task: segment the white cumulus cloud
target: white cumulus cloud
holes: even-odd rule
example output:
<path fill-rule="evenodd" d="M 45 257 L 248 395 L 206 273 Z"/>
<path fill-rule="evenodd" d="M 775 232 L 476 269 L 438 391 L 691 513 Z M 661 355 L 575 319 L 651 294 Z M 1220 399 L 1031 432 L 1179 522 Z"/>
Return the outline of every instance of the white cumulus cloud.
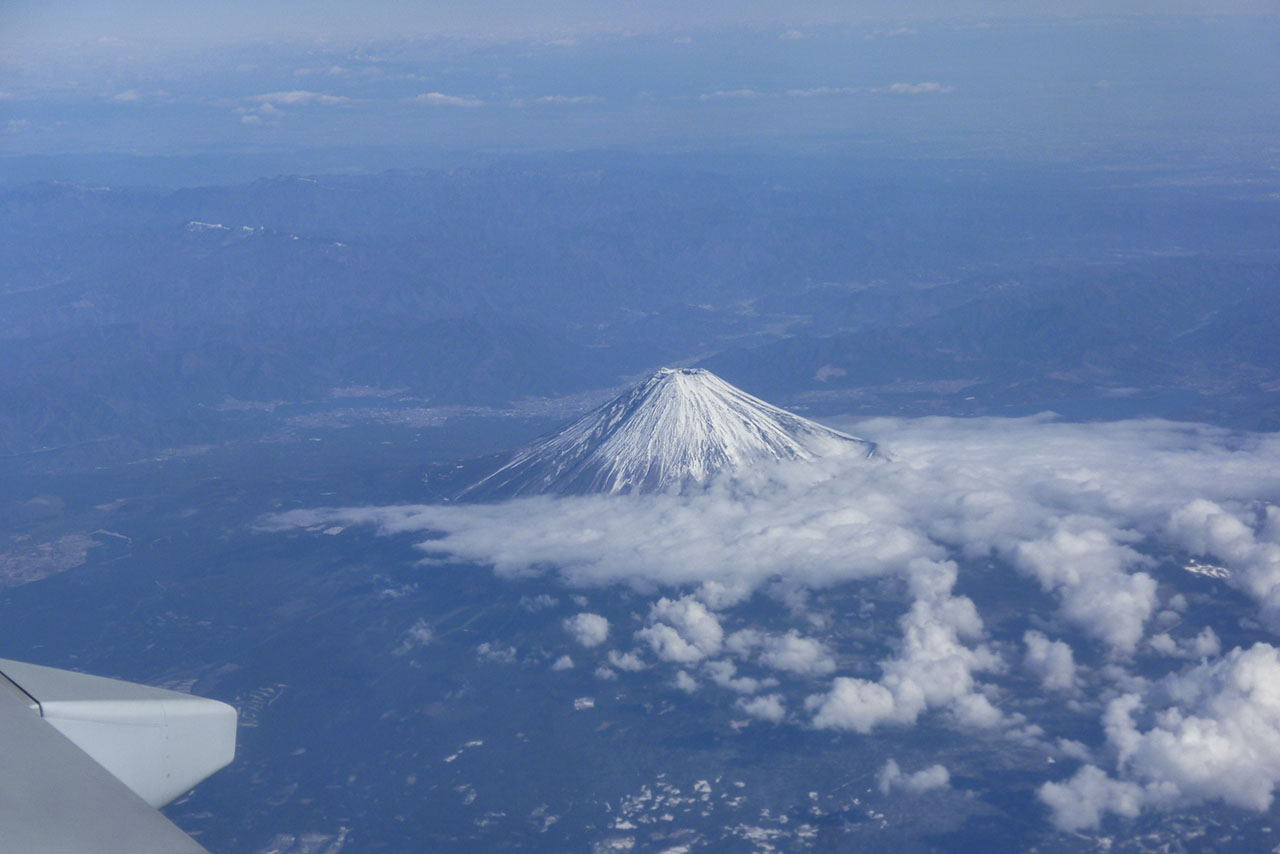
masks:
<path fill-rule="evenodd" d="M 681 663 L 695 662 L 719 652 L 723 641 L 724 633 L 718 618 L 701 602 L 689 595 L 674 600 L 664 597 L 652 606 L 649 616 L 650 625 L 636 633 L 637 637 L 648 642 L 655 655 L 664 660 Z"/>
<path fill-rule="evenodd" d="M 726 637 L 724 645 L 727 651 L 746 659 L 757 654 L 757 660 L 763 666 L 800 675 L 824 675 L 833 672 L 837 668 L 829 647 L 820 640 L 803 636 L 795 629 L 782 634 L 771 634 L 752 629 L 742 629 Z"/>
<path fill-rule="evenodd" d="M 905 774 L 895 760 L 891 758 L 883 766 L 877 776 L 877 784 L 882 794 L 886 795 L 895 789 L 914 794 L 934 789 L 943 788 L 949 786 L 950 774 L 944 765 L 936 764 L 911 774 Z"/>
<path fill-rule="evenodd" d="M 786 715 L 786 706 L 780 694 L 771 694 L 752 698 L 742 698 L 737 701 L 738 707 L 751 716 L 774 723 L 780 723 Z"/>
<path fill-rule="evenodd" d="M 1051 640 L 1039 631 L 1027 631 L 1024 635 L 1024 643 L 1026 647 L 1025 662 L 1027 668 L 1039 677 L 1046 690 L 1072 692 L 1077 686 L 1076 666 L 1072 648 L 1066 643 L 1059 640 Z"/>
<path fill-rule="evenodd" d="M 1047 536 L 1018 544 L 1012 552 L 1016 567 L 1038 579 L 1044 590 L 1056 592 L 1062 598 L 1064 615 L 1119 652 L 1131 653 L 1143 636 L 1145 623 L 1156 606 L 1156 581 L 1144 572 L 1129 572 L 1133 567 L 1148 566 L 1152 561 L 1125 543 L 1138 539 L 1138 534 L 1120 530 L 1101 520 L 1071 515 L 1058 523 L 1055 530 Z"/>
<path fill-rule="evenodd" d="M 1086 765 L 1065 783 L 1050 782 L 1039 787 L 1038 796 L 1052 811 L 1054 824 L 1061 830 L 1073 832 L 1097 827 L 1106 811 L 1128 817 L 1139 815 L 1142 789 L 1136 784 L 1114 780 L 1096 766 Z"/>
<path fill-rule="evenodd" d="M 1176 639 L 1166 631 L 1152 636 L 1148 641 L 1149 648 L 1156 653 L 1170 657 L 1203 660 L 1216 657 L 1221 653 L 1221 641 L 1211 627 L 1206 626 L 1195 636 Z"/>
<path fill-rule="evenodd" d="M 636 652 L 621 653 L 616 650 L 610 650 L 607 656 L 607 660 L 611 666 L 617 669 L 629 672 L 637 672 L 646 669 L 648 666 L 639 656 Z"/>
<path fill-rule="evenodd" d="M 836 677 L 828 694 L 809 696 L 805 705 L 813 714 L 812 724 L 819 729 L 846 729 L 865 734 L 884 724 L 911 725 L 929 708 L 950 707 L 960 723 L 975 726 L 994 726 L 1002 716 L 978 690 L 975 673 L 1000 668 L 1000 659 L 983 644 L 968 646 L 963 641 L 980 639 L 984 627 L 970 599 L 943 594 L 917 600 L 899 622 L 903 632 L 897 654 L 881 663 L 882 677 L 876 682 L 850 677 Z"/>
<path fill-rule="evenodd" d="M 1108 811 L 1130 817 L 1148 808 L 1171 808 L 1213 801 L 1261 812 L 1271 807 L 1280 777 L 1280 650 L 1263 642 L 1246 649 L 1236 648 L 1215 661 L 1203 663 L 1164 679 L 1144 694 L 1128 693 L 1111 700 L 1102 718 L 1106 739 L 1115 759 L 1115 775 L 1090 764 L 1066 781 L 1045 783 L 1039 791 L 1040 798 L 1051 808 L 1055 825 L 1066 831 L 1096 827 Z"/>
<path fill-rule="evenodd" d="M 698 688 L 698 684 L 697 680 L 684 670 L 680 670 L 676 674 L 673 680 L 673 686 L 686 693 L 693 694 Z"/>
<path fill-rule="evenodd" d="M 819 675 L 828 674 L 835 670 L 835 662 L 826 646 L 818 640 L 800 636 L 797 631 L 791 630 L 785 634 L 768 636 L 763 639 L 759 662 L 765 666 L 802 675 Z"/>
<path fill-rule="evenodd" d="M 565 619 L 563 623 L 564 628 L 584 647 L 593 647 L 601 645 L 607 640 L 609 632 L 609 621 L 603 616 L 588 612 L 584 612 Z"/>
<path fill-rule="evenodd" d="M 714 683 L 723 688 L 740 693 L 748 694 L 757 692 L 763 687 L 774 687 L 778 681 L 771 679 L 760 680 L 756 678 L 737 675 L 737 667 L 733 662 L 725 660 L 705 662 L 704 669 Z"/>
<path fill-rule="evenodd" d="M 1274 628 L 1280 629 L 1280 507 L 1269 505 L 1262 507 L 1237 501 L 1215 501 L 1199 497 L 1176 509 L 1169 515 L 1168 532 L 1175 542 L 1194 554 L 1225 562 L 1232 568 L 1232 582 L 1262 603 L 1262 617 Z"/>

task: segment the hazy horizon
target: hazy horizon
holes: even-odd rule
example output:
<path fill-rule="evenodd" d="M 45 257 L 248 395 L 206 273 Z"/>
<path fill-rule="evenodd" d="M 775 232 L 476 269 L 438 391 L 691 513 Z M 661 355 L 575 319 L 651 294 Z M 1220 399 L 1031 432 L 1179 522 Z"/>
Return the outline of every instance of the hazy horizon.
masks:
<path fill-rule="evenodd" d="M 1159 15 L 1137 3 L 1129 14 L 1096 15 L 1090 7 L 1061 3 L 1033 17 L 978 3 L 946 16 L 938 3 L 890 14 L 887 4 L 863 13 L 835 15 L 836 4 L 811 4 L 785 23 L 734 18 L 728 6 L 704 20 L 673 12 L 649 14 L 647 27 L 629 29 L 619 16 L 556 39 L 534 35 L 528 26 L 497 38 L 425 36 L 417 18 L 396 4 L 381 4 L 367 16 L 375 41 L 351 27 L 340 39 L 316 36 L 309 26 L 336 26 L 347 18 L 321 10 L 304 17 L 290 4 L 269 4 L 261 15 L 234 15 L 234 5 L 186 18 L 171 9 L 141 21 L 142 4 L 122 4 L 118 17 L 48 15 L 38 3 L 9 7 L 0 64 L 0 181 L 93 176 L 92 158 L 239 158 L 245 165 L 235 176 L 453 165 L 472 159 L 546 152 L 707 153 L 821 157 L 925 156 L 1047 162 L 1201 162 L 1269 172 L 1274 168 L 1280 107 L 1266 82 L 1280 80 L 1280 15 L 1197 15 L 1195 3 Z M 228 23 L 244 18 L 271 23 L 270 35 L 244 33 Z M 74 40 L 83 36 L 73 49 L 54 46 L 54 33 Z M 810 16 L 831 13 L 834 23 L 803 23 Z"/>

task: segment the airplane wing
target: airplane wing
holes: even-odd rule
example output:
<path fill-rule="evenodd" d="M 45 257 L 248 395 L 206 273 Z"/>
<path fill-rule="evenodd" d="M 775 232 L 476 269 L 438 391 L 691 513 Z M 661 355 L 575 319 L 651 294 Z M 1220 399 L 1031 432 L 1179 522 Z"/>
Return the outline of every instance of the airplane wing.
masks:
<path fill-rule="evenodd" d="M 205 850 L 157 811 L 161 807 L 230 762 L 235 750 L 236 711 L 220 702 L 126 682 L 0 659 L 0 834 L 3 850 L 31 854 L 199 854 Z"/>

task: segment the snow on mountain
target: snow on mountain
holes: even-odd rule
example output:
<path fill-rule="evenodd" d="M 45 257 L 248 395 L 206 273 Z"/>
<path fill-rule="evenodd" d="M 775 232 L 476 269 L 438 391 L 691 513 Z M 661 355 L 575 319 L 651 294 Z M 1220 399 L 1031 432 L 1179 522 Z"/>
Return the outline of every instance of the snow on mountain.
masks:
<path fill-rule="evenodd" d="M 703 369 L 661 369 L 631 390 L 587 414 L 564 429 L 519 449 L 505 465 L 464 492 L 465 497 L 508 497 L 513 495 L 674 492 L 704 484 L 714 475 L 767 462 L 792 460 L 805 461 L 838 454 L 873 455 L 874 445 L 780 409 L 746 393 Z"/>

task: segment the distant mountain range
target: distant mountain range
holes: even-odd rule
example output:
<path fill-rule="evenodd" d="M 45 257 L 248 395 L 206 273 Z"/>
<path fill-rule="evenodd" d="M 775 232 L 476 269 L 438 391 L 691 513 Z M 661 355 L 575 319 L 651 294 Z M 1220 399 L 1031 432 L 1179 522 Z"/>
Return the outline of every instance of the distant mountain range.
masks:
<path fill-rule="evenodd" d="M 581 417 L 566 428 L 517 450 L 505 464 L 461 494 L 466 498 L 490 498 L 537 494 L 597 494 L 682 492 L 703 486 L 716 475 L 771 462 L 814 459 L 839 455 L 871 456 L 875 451 L 874 444 L 836 431 L 771 405 L 740 390 L 706 370 L 663 368 L 629 391 Z"/>

